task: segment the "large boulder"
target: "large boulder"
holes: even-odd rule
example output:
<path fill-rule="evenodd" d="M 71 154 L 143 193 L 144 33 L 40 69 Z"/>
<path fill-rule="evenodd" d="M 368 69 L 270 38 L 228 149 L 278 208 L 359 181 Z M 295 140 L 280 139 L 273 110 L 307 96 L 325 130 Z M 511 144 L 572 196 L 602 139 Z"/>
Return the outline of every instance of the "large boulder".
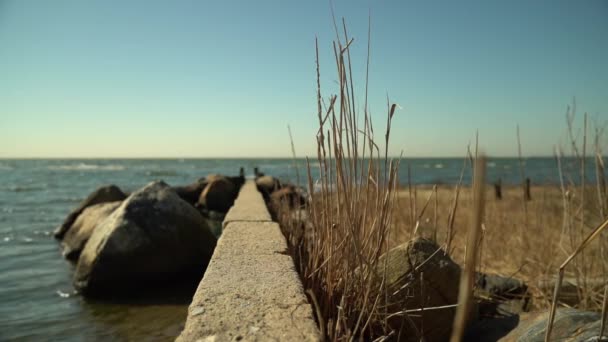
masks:
<path fill-rule="evenodd" d="M 281 188 L 281 184 L 279 180 L 274 177 L 266 175 L 256 178 L 255 181 L 258 189 L 263 195 L 268 196 L 275 191 L 280 189 Z"/>
<path fill-rule="evenodd" d="M 114 202 L 104 203 L 93 205 L 83 210 L 71 227 L 64 236 L 62 243 L 63 249 L 62 253 L 66 259 L 73 261 L 77 260 L 86 243 L 92 234 L 95 228 L 109 216 L 122 202 L 120 201 L 116 201 Z"/>
<path fill-rule="evenodd" d="M 240 176 L 235 176 L 227 177 L 228 180 L 234 184 L 237 189 L 237 194 L 243 184 L 245 183 L 245 179 L 244 175 L 238 175 Z"/>
<path fill-rule="evenodd" d="M 205 177 L 201 178 L 198 179 L 198 182 L 208 183 L 214 180 L 221 179 L 227 179 L 233 183 L 235 184 L 235 186 L 239 187 L 244 183 L 245 179 L 244 173 L 238 176 L 227 176 L 220 174 L 209 174 Z"/>
<path fill-rule="evenodd" d="M 149 184 L 131 195 L 108 217 L 95 229 L 79 258 L 74 278 L 75 287 L 88 296 L 118 295 L 159 285 L 163 282 L 173 282 L 186 277 L 201 277 L 211 257 L 216 244 L 216 238 L 212 235 L 199 212 L 193 207 L 184 201 L 164 182 L 158 181 Z"/>
<path fill-rule="evenodd" d="M 515 317 L 514 321 L 516 323 L 509 329 L 502 328 L 498 320 L 489 320 L 485 322 L 484 329 L 477 329 L 469 333 L 467 337 L 473 340 L 479 340 L 486 341 L 490 340 L 497 341 L 540 342 L 544 341 L 549 314 L 548 312 L 524 314 Z M 594 312 L 586 312 L 573 309 L 564 308 L 557 310 L 552 329 L 551 338 L 552 341 L 600 341 L 599 336 L 601 321 L 601 314 Z M 608 339 L 608 331 L 604 331 L 602 340 Z"/>
<path fill-rule="evenodd" d="M 226 177 L 220 177 L 211 179 L 200 195 L 198 202 L 199 205 L 204 207 L 209 210 L 223 212 L 227 212 L 234 202 L 238 194 L 240 186 L 236 184 Z"/>
<path fill-rule="evenodd" d="M 127 196 L 121 191 L 121 189 L 114 185 L 109 185 L 107 186 L 103 186 L 97 189 L 93 192 L 76 208 L 68 215 L 64 221 L 54 232 L 54 237 L 61 240 L 70 228 L 82 211 L 88 207 L 97 204 L 118 201 L 124 200 Z"/>
<path fill-rule="evenodd" d="M 219 174 L 208 174 L 207 176 L 198 180 L 199 182 L 203 181 L 207 183 L 219 179 L 226 178 L 226 176 Z"/>
<path fill-rule="evenodd" d="M 181 199 L 191 204 L 191 205 L 195 205 L 208 182 L 204 179 L 201 179 L 189 185 L 181 186 L 176 186 L 172 188 L 177 194 Z"/>
<path fill-rule="evenodd" d="M 296 208 L 301 208 L 306 205 L 307 202 L 305 197 L 299 189 L 292 185 L 289 185 L 271 193 L 270 196 L 270 201 L 274 208 L 279 208 L 285 206 L 291 209 Z"/>
<path fill-rule="evenodd" d="M 449 341 L 456 309 L 452 307 L 429 310 L 427 309 L 457 304 L 461 269 L 439 246 L 430 240 L 418 238 L 392 249 L 380 257 L 375 270 L 378 283 L 385 282 L 379 297 L 379 307 L 383 307 L 390 313 L 395 313 L 423 308 L 428 310 L 411 313 L 406 316 L 402 314 L 395 314 L 387 320 L 389 327 L 399 334 L 404 341 L 418 341 L 422 338 L 427 341 Z"/>

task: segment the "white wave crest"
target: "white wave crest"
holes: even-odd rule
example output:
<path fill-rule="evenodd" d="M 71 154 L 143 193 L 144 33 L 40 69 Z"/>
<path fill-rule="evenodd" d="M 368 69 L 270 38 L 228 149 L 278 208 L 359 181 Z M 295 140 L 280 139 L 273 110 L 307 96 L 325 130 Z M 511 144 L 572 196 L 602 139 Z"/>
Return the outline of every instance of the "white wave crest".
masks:
<path fill-rule="evenodd" d="M 107 171 L 117 171 L 126 170 L 125 166 L 117 164 L 103 165 L 83 163 L 76 163 L 78 164 L 58 165 L 49 166 L 48 169 L 52 170 L 69 171 L 92 171 L 96 170 Z"/>

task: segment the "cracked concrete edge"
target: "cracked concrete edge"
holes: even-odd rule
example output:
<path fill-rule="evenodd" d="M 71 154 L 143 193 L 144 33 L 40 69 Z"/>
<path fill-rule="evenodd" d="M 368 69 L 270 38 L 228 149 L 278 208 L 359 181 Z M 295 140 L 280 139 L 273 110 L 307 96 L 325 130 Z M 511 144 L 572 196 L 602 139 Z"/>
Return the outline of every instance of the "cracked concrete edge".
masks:
<path fill-rule="evenodd" d="M 277 223 L 271 221 L 262 196 L 258 192 L 254 182 L 247 182 L 243 187 L 235 204 L 234 218 L 244 219 L 224 221 L 225 226 L 209 265 L 189 307 L 186 324 L 177 341 L 322 341 L 320 331 L 314 319 L 312 308 L 305 295 L 301 281 L 291 257 L 287 251 L 287 243 Z M 260 208 L 263 204 L 264 213 L 260 215 L 253 213 L 246 213 L 240 206 Z"/>
<path fill-rule="evenodd" d="M 247 180 L 241 188 L 233 206 L 229 210 L 223 222 L 223 227 L 226 227 L 228 223 L 241 221 L 264 222 L 272 222 L 272 219 L 265 202 L 261 194 L 258 190 L 254 180 Z"/>

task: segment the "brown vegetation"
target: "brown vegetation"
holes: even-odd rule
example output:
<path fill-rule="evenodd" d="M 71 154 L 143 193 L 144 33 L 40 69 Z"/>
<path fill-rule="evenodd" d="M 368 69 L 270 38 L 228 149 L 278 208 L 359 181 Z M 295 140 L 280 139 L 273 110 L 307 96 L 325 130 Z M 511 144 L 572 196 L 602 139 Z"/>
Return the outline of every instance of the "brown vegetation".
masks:
<path fill-rule="evenodd" d="M 367 79 L 363 112 L 357 112 L 354 100 L 349 46 L 352 42 L 344 24 L 334 44 L 334 50 L 339 88 L 338 94 L 325 99 L 321 96 L 320 67 L 317 62 L 319 129 L 317 135 L 317 158 L 321 178 L 313 180 L 308 162 L 308 190 L 312 201 L 305 212 L 279 211 L 278 217 L 290 242 L 290 247 L 307 292 L 315 308 L 322 334 L 331 340 L 345 340 L 358 337 L 376 339 L 403 334 L 389 324 L 389 318 L 422 308 L 395 308 L 382 305 L 388 291 L 386 284 L 387 275 L 371 270 L 386 269 L 382 255 L 392 248 L 420 236 L 435 240 L 459 265 L 464 266 L 467 245 L 470 249 L 468 258 L 478 271 L 517 277 L 526 281 L 532 298 L 532 308 L 546 309 L 550 306 L 554 280 L 560 264 L 577 249 L 592 230 L 607 218 L 608 211 L 602 152 L 599 145 L 601 130 L 596 130 L 595 161 L 598 176 L 592 183 L 582 171 L 581 179 L 574 180 L 562 164 L 563 152 L 559 149 L 556 160 L 562 184 L 551 186 L 531 186 L 532 199 L 526 200 L 525 187 L 513 186 L 502 187 L 502 200 L 496 199 L 492 185 L 484 185 L 485 201 L 479 192 L 475 203 L 472 189 L 460 186 L 419 186 L 398 184 L 398 171 L 400 160 L 388 160 L 388 149 L 392 120 L 396 107 L 387 100 L 387 119 L 383 137 L 385 147 L 378 147 L 367 105 Z M 604 287 L 594 280 L 606 276 L 606 240 L 603 236 L 585 248 L 564 273 L 578 285 L 574 287 L 574 301 L 560 304 L 601 311 Z M 588 155 L 586 115 L 582 144 L 577 141 L 573 132 L 573 108 L 567 114 L 572 154 L 577 160 L 579 170 L 585 170 Z M 481 229 L 479 236 L 467 241 L 467 230 L 475 233 L 476 217 Z M 471 167 L 476 151 L 463 158 L 465 167 Z M 414 337 L 419 333 L 415 327 L 404 333 Z M 464 275 L 461 284 L 469 284 Z"/>

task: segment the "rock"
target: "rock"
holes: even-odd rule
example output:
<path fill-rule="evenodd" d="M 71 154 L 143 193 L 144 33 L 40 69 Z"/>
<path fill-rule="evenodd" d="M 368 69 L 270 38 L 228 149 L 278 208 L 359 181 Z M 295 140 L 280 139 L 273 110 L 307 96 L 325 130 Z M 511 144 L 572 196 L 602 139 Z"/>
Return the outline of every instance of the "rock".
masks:
<path fill-rule="evenodd" d="M 210 174 L 203 178 L 201 179 L 203 180 L 208 183 L 218 179 L 228 178 L 226 176 L 219 174 Z M 202 180 L 200 179 L 199 179 L 200 182 Z"/>
<path fill-rule="evenodd" d="M 110 185 L 108 186 L 104 186 L 97 189 L 93 192 L 76 208 L 68 215 L 64 221 L 54 232 L 54 237 L 61 240 L 83 210 L 88 207 L 97 204 L 118 201 L 124 200 L 127 196 L 115 185 Z"/>
<path fill-rule="evenodd" d="M 473 322 L 465 334 L 463 341 L 498 341 L 514 329 L 520 324 L 520 316 L 516 314 L 514 315 L 497 316 L 487 317 L 480 320 Z"/>
<path fill-rule="evenodd" d="M 71 227 L 65 235 L 62 242 L 63 250 L 62 254 L 67 259 L 73 261 L 77 260 L 81 252 L 97 225 L 110 215 L 122 202 L 120 201 L 114 201 L 116 202 L 103 203 L 90 206 L 83 210 Z"/>
<path fill-rule="evenodd" d="M 497 275 L 480 273 L 476 273 L 475 285 L 477 296 L 481 298 L 479 305 L 479 309 L 480 315 L 493 317 L 500 316 L 518 314 L 527 310 L 530 302 L 530 296 L 527 291 L 528 287 L 523 281 L 510 277 L 504 277 Z"/>
<path fill-rule="evenodd" d="M 381 256 L 376 267 L 376 272 L 379 282 L 385 274 L 386 296 L 381 293 L 379 307 L 387 307 L 389 312 L 396 312 L 415 309 L 437 307 L 457 304 L 461 269 L 431 240 L 418 238 L 393 249 Z M 449 340 L 456 308 L 446 308 L 423 312 L 411 313 L 408 317 L 397 315 L 388 319 L 389 326 L 396 332 L 401 332 L 402 340 L 411 341 L 420 341 L 418 335 L 422 334 L 425 341 L 445 341 Z"/>
<path fill-rule="evenodd" d="M 191 204 L 191 205 L 195 205 L 199 198 L 203 190 L 207 184 L 207 181 L 203 179 L 188 185 L 184 186 L 177 186 L 172 188 L 177 194 L 181 199 Z"/>
<path fill-rule="evenodd" d="M 599 333 L 601 321 L 601 313 L 589 312 L 563 308 L 557 310 L 552 330 L 551 341 L 599 341 Z M 520 316 L 517 327 L 498 340 L 500 341 L 517 341 L 521 342 L 544 341 L 549 314 L 549 312 L 543 312 L 541 313 L 525 314 Z M 608 333 L 606 330 L 603 335 L 604 339 L 608 338 Z"/>
<path fill-rule="evenodd" d="M 290 208 L 300 208 L 306 205 L 307 202 L 305 197 L 301 193 L 295 186 L 289 185 L 271 193 L 270 198 L 271 202 L 276 209 L 286 204 Z"/>
<path fill-rule="evenodd" d="M 238 194 L 239 187 L 227 178 L 225 177 L 221 177 L 213 179 L 209 182 L 202 192 L 197 203 L 208 209 L 221 212 L 227 212 L 233 204 Z"/>
<path fill-rule="evenodd" d="M 526 294 L 528 287 L 524 282 L 515 278 L 489 274 L 480 273 L 476 273 L 476 287 L 491 296 L 500 299 L 506 299 L 521 298 Z"/>
<path fill-rule="evenodd" d="M 268 196 L 275 191 L 280 189 L 281 187 L 279 180 L 271 176 L 261 176 L 255 180 L 258 189 L 263 195 Z"/>
<path fill-rule="evenodd" d="M 591 293 L 593 292 L 598 293 L 602 293 L 605 285 L 604 279 L 598 278 L 588 278 L 583 281 L 570 277 L 565 277 L 562 281 L 558 298 L 558 302 L 567 306 L 575 306 L 580 304 L 583 299 L 582 295 L 584 292 Z M 556 277 L 540 279 L 534 283 L 543 292 L 552 296 L 555 288 Z"/>
<path fill-rule="evenodd" d="M 117 295 L 129 293 L 129 291 L 146 289 L 167 282 L 173 283 L 182 278 L 196 277 L 199 281 L 210 259 L 216 244 L 216 238 L 212 235 L 200 213 L 193 207 L 184 201 L 163 181 L 151 183 L 129 196 L 113 213 L 97 226 L 82 252 L 78 262 L 74 278 L 75 287 L 87 295 L 92 296 Z"/>

